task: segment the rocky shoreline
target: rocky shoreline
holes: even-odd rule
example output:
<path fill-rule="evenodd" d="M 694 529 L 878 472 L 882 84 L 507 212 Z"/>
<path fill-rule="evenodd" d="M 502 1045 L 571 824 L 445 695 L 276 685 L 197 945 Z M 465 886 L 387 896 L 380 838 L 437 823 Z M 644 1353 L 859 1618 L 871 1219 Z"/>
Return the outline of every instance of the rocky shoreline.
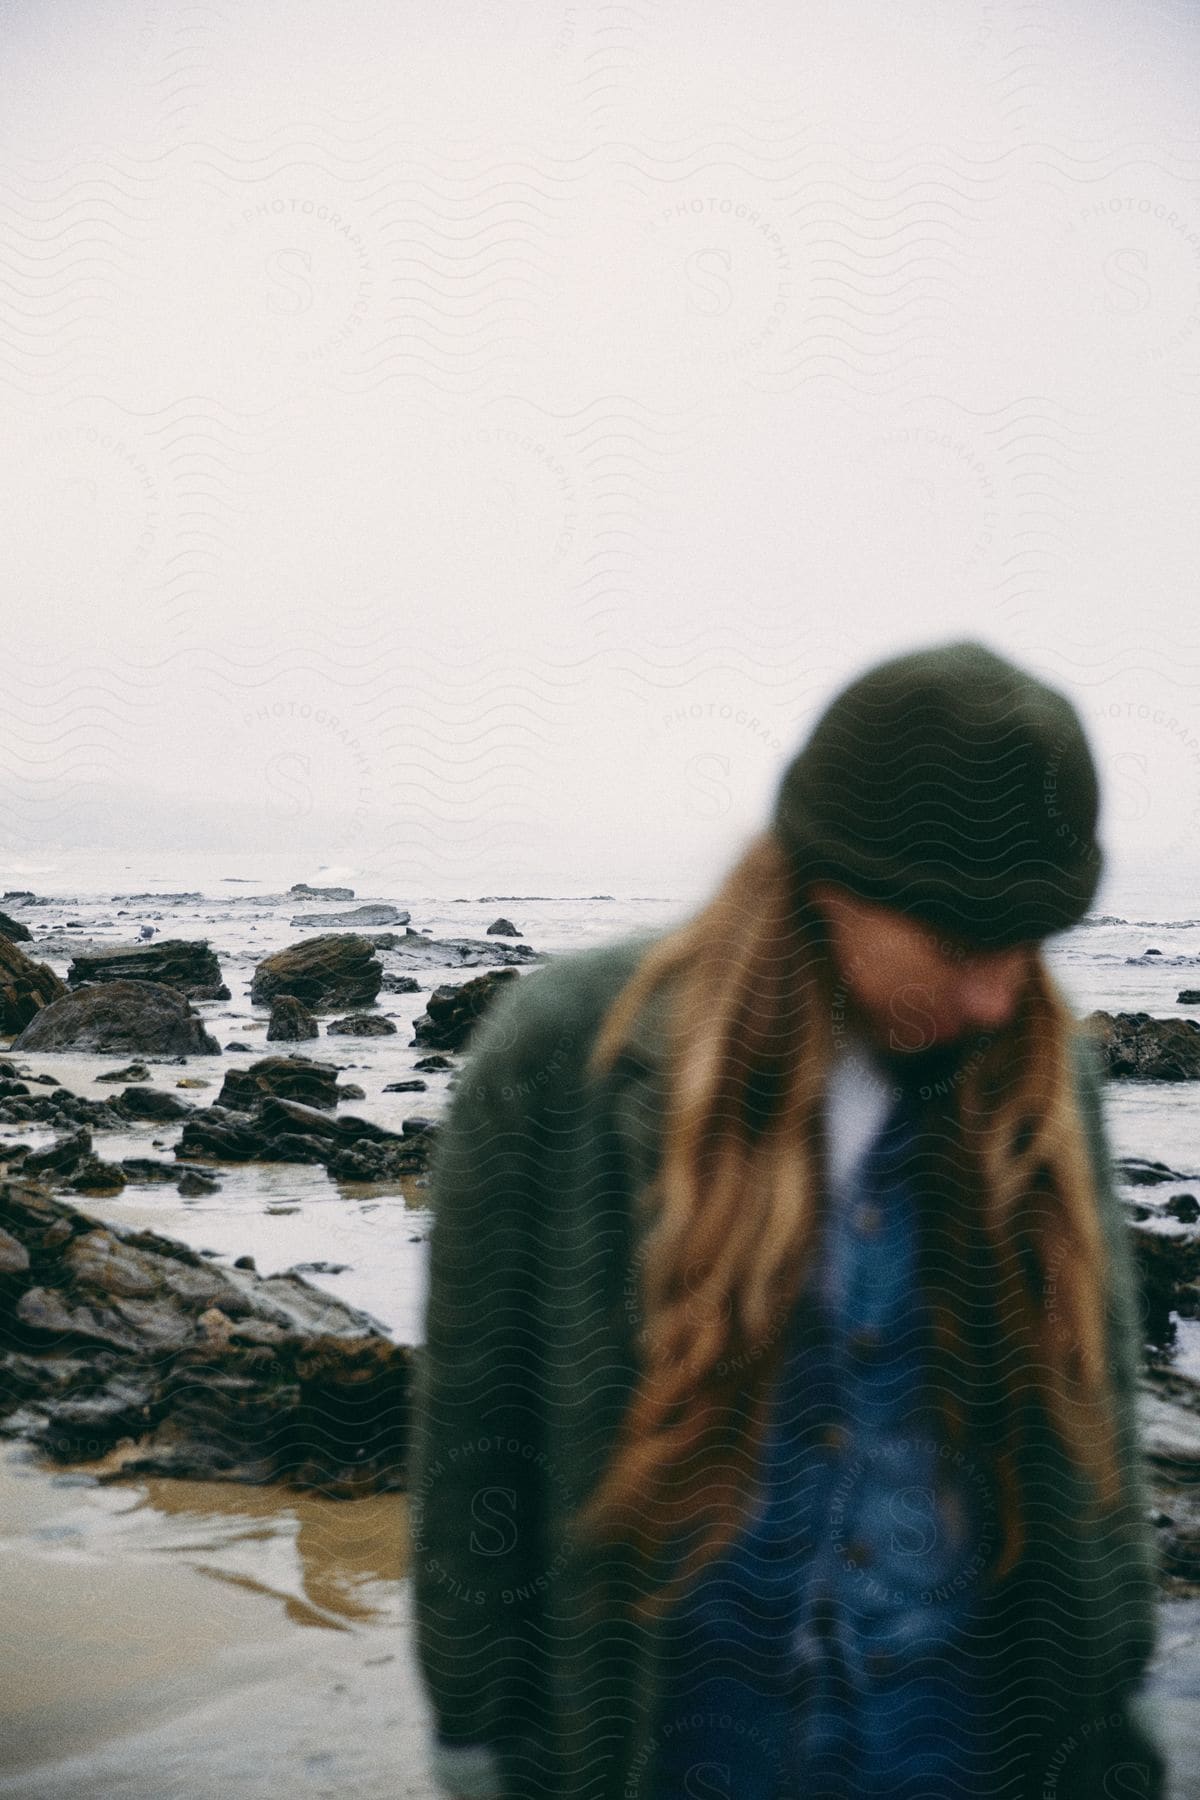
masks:
<path fill-rule="evenodd" d="M 135 1059 L 94 1078 L 113 1085 L 113 1095 L 91 1100 L 29 1065 L 40 1050 L 65 1048 L 187 1062 L 189 1053 L 221 1054 L 192 1002 L 229 996 L 219 961 L 203 938 L 85 947 L 74 939 L 65 982 L 21 947 L 29 929 L 0 913 L 0 1031 L 16 1035 L 0 1066 L 0 1121 L 54 1129 L 51 1146 L 5 1142 L 0 1158 L 0 1434 L 24 1437 L 63 1461 L 120 1452 L 121 1469 L 248 1482 L 281 1481 L 343 1495 L 402 1487 L 411 1352 L 368 1315 L 321 1292 L 294 1270 L 264 1279 L 245 1256 L 227 1270 L 170 1237 L 103 1224 L 79 1209 L 80 1196 L 118 1191 L 128 1182 L 173 1184 L 184 1195 L 216 1192 L 223 1164 L 317 1163 L 337 1182 L 384 1182 L 426 1171 L 437 1120 L 408 1114 L 396 1132 L 342 1109 L 364 1090 L 339 1078 L 344 1066 L 291 1048 L 324 1032 L 343 1041 L 397 1031 L 378 1009 L 380 995 L 418 992 L 425 969 L 496 965 L 433 989 L 413 1025 L 414 1073 L 384 1090 L 422 1092 L 425 1073 L 450 1071 L 503 984 L 520 978 L 516 965 L 544 961 L 502 916 L 479 938 L 436 939 L 411 927 L 409 912 L 388 905 L 296 914 L 290 924 L 320 929 L 255 961 L 250 1001 L 271 1011 L 267 1035 L 289 1048 L 227 1069 L 215 1099 L 206 1103 L 155 1087 L 147 1064 Z M 1200 1198 L 1200 1180 L 1152 1159 L 1127 1158 L 1115 1167 L 1137 1262 L 1146 1350 L 1139 1398 L 1163 1591 L 1176 1597 L 1200 1595 L 1200 1382 L 1171 1363 L 1173 1318 L 1200 1318 Z M 1200 1079 L 1200 1026 L 1186 1020 L 1097 1011 L 1087 1017 L 1111 1080 L 1170 1082 Z M 146 1120 L 179 1128 L 171 1154 L 105 1160 L 92 1138 Z M 353 901 L 353 890 L 297 887 L 276 901 Z"/>

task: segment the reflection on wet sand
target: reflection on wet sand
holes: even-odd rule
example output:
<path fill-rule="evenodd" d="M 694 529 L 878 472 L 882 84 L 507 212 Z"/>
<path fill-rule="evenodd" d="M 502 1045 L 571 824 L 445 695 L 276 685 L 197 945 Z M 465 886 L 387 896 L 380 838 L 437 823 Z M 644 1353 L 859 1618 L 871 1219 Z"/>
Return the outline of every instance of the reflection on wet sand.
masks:
<path fill-rule="evenodd" d="M 64 1800 L 77 1795 L 149 1796 L 239 1794 L 278 1792 L 281 1777 L 313 1757 L 320 1769 L 337 1765 L 361 1793 L 424 1793 L 423 1785 L 397 1785 L 399 1741 L 411 1779 L 421 1763 L 425 1712 L 409 1651 L 406 1501 L 396 1493 L 344 1502 L 287 1489 L 162 1480 L 96 1481 L 105 1464 L 63 1472 L 15 1443 L 0 1447 L 0 1534 L 6 1563 L 0 1642 L 4 1665 L 0 1794 Z"/>
<path fill-rule="evenodd" d="M 253 1553 L 274 1569 L 285 1585 L 277 1585 L 260 1570 L 216 1568 L 199 1559 L 198 1571 L 280 1602 L 287 1617 L 301 1624 L 346 1630 L 354 1622 L 380 1621 L 396 1613 L 395 1587 L 406 1574 L 408 1544 L 406 1497 L 392 1493 L 346 1502 L 285 1488 L 151 1479 L 136 1483 L 142 1495 L 129 1513 L 151 1509 L 165 1519 L 202 1525 L 191 1538 L 181 1538 L 170 1546 L 177 1555 L 202 1559 L 236 1545 L 257 1546 Z"/>

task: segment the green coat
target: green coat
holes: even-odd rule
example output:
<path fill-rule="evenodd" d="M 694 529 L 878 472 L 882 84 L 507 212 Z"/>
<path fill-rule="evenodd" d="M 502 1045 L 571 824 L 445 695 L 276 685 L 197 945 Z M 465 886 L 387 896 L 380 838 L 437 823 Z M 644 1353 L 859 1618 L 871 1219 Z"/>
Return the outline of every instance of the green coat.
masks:
<path fill-rule="evenodd" d="M 582 1070 L 600 1016 L 656 933 L 644 931 L 562 957 L 507 986 L 477 1032 L 437 1140 L 431 1171 L 432 1224 L 425 1342 L 416 1353 L 410 1462 L 411 1552 L 417 1659 L 439 1735 L 455 1743 L 493 1746 L 474 1792 L 542 1800 L 651 1800 L 648 1767 L 660 1673 L 660 1630 L 623 1619 L 614 1600 L 631 1592 L 632 1571 L 615 1548 L 580 1547 L 564 1524 L 607 1464 L 625 1403 L 637 1378 L 638 1266 L 631 1195 L 653 1168 L 665 1095 L 661 999 L 643 1009 L 631 1047 L 602 1081 L 586 1079 Z M 1111 1267 L 1109 1317 L 1127 1503 L 1104 1531 L 1084 1529 L 1076 1476 L 1047 1431 L 1033 1459 L 1032 1550 L 1005 1620 L 1013 1747 L 1022 1771 L 1012 1797 L 1089 1800 L 1108 1791 L 1162 1794 L 1161 1730 L 1139 1682 L 1155 1641 L 1154 1555 L 1134 1406 L 1139 1351 L 1130 1249 L 1112 1183 L 1097 1050 L 1080 1031 L 1076 1064 Z"/>

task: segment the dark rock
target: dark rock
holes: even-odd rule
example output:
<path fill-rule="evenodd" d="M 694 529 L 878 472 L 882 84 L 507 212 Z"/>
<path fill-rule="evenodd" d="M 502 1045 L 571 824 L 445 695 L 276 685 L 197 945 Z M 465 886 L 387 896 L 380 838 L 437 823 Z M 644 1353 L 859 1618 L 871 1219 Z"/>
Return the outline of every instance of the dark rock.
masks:
<path fill-rule="evenodd" d="M 154 1182 L 175 1184 L 179 1178 L 179 1169 L 177 1164 L 171 1163 L 148 1157 L 130 1157 L 121 1159 L 120 1165 L 125 1174 L 127 1181 L 142 1183 Z"/>
<path fill-rule="evenodd" d="M 65 1175 L 71 1173 L 92 1155 L 92 1139 L 90 1131 L 84 1128 L 70 1136 L 59 1140 L 54 1145 L 28 1153 L 23 1163 L 23 1175 L 30 1177 L 49 1175 Z"/>
<path fill-rule="evenodd" d="M 339 1496 L 404 1487 L 411 1352 L 391 1343 L 377 1321 L 310 1284 L 296 1271 L 265 1279 L 246 1266 L 223 1269 L 169 1237 L 106 1227 L 30 1182 L 0 1182 L 0 1247 L 10 1244 L 0 1352 L 0 1415 L 10 1433 L 26 1438 L 60 1461 L 95 1457 L 126 1439 L 133 1453 L 106 1480 L 137 1474 L 196 1476 L 242 1482 L 282 1482 Z"/>
<path fill-rule="evenodd" d="M 486 1013 L 503 985 L 521 979 L 514 969 L 493 970 L 460 984 L 444 984 L 436 988 L 429 998 L 426 1012 L 414 1021 L 412 1045 L 439 1050 L 460 1050 L 465 1047 L 476 1024 Z"/>
<path fill-rule="evenodd" d="M 414 977 L 396 974 L 390 971 L 386 971 L 383 978 L 382 991 L 394 993 L 416 993 L 421 991 L 421 985 Z"/>
<path fill-rule="evenodd" d="M 1163 1163 L 1149 1159 L 1134 1157 L 1125 1157 L 1114 1160 L 1114 1171 L 1120 1181 L 1137 1186 L 1179 1181 L 1186 1178 Z"/>
<path fill-rule="evenodd" d="M 232 1265 L 236 1268 L 244 1268 L 252 1270 L 256 1270 L 256 1262 L 252 1255 L 246 1254 L 237 1258 Z"/>
<path fill-rule="evenodd" d="M 74 1125 L 87 1124 L 99 1129 L 112 1130 L 123 1128 L 125 1117 L 115 1109 L 115 1103 L 102 1100 L 93 1100 L 73 1094 L 63 1087 L 57 1087 L 50 1092 L 0 1098 L 0 1118 L 9 1121 L 34 1121 L 61 1129 Z"/>
<path fill-rule="evenodd" d="M 225 1052 L 246 1053 L 251 1053 L 251 1046 L 243 1042 L 235 1041 L 231 1041 L 224 1046 Z"/>
<path fill-rule="evenodd" d="M 249 1118 L 239 1113 L 229 1113 L 215 1104 L 209 1108 L 198 1112 L 185 1122 L 180 1138 L 175 1147 L 175 1155 L 183 1157 L 210 1157 L 221 1161 L 242 1162 L 251 1160 L 259 1154 L 261 1137 Z"/>
<path fill-rule="evenodd" d="M 391 1020 L 382 1015 L 362 1014 L 355 1014 L 333 1020 L 327 1025 L 327 1034 L 342 1034 L 362 1037 L 392 1035 L 396 1033 L 398 1028 Z"/>
<path fill-rule="evenodd" d="M 306 1006 L 292 994 L 281 994 L 273 1001 L 266 1035 L 269 1040 L 300 1041 L 311 1039 L 319 1036 L 319 1029 L 316 1019 Z"/>
<path fill-rule="evenodd" d="M 1143 957 L 1157 957 L 1163 954 L 1158 948 L 1150 948 L 1143 951 Z"/>
<path fill-rule="evenodd" d="M 109 1163 L 93 1156 L 84 1160 L 74 1172 L 67 1176 L 65 1184 L 71 1190 L 85 1192 L 118 1191 L 126 1186 L 126 1177 L 119 1164 Z"/>
<path fill-rule="evenodd" d="M 1186 1193 L 1170 1197 L 1165 1204 L 1164 1211 L 1169 1215 L 1185 1223 L 1193 1223 L 1200 1218 L 1200 1204 L 1192 1194 Z"/>
<path fill-rule="evenodd" d="M 295 1131 L 314 1135 L 319 1139 L 337 1139 L 348 1141 L 361 1137 L 384 1139 L 395 1135 L 372 1122 L 353 1115 L 332 1116 L 323 1110 L 283 1097 L 267 1096 L 259 1103 L 258 1116 L 262 1128 L 269 1137 L 279 1132 Z"/>
<path fill-rule="evenodd" d="M 449 1070 L 453 1070 L 456 1066 L 451 1057 L 440 1053 L 435 1053 L 414 1061 L 414 1070 L 425 1072 L 437 1072 Z"/>
<path fill-rule="evenodd" d="M 388 1084 L 384 1087 L 383 1092 L 396 1092 L 427 1091 L 428 1084 L 420 1078 L 413 1078 Z"/>
<path fill-rule="evenodd" d="M 289 894 L 294 897 L 309 899 L 338 900 L 354 900 L 354 889 L 342 887 L 316 887 L 303 883 L 296 883 L 289 890 Z"/>
<path fill-rule="evenodd" d="M 416 1137 L 436 1130 L 436 1125 L 434 1121 L 419 1115 L 412 1115 L 402 1120 L 402 1133 L 405 1138 Z"/>
<path fill-rule="evenodd" d="M 129 1119 L 150 1120 L 173 1120 L 189 1116 L 195 1109 L 193 1105 L 169 1093 L 144 1086 L 130 1086 L 111 1104 Z"/>
<path fill-rule="evenodd" d="M 67 987 L 46 963 L 34 961 L 5 936 L 0 935 L 0 1034 L 20 1033 L 44 1009 L 67 994 Z"/>
<path fill-rule="evenodd" d="M 293 917 L 290 921 L 292 927 L 320 926 L 359 929 L 376 926 L 380 927 L 407 923 L 412 915 L 389 904 L 364 904 L 348 911 L 332 913 L 302 914 Z"/>
<path fill-rule="evenodd" d="M 1179 1223 L 1152 1218 L 1129 1226 L 1135 1251 L 1145 1336 L 1158 1345 L 1170 1340 L 1170 1313 L 1177 1309 L 1191 1310 L 1185 1295 L 1200 1275 L 1200 1234 Z"/>
<path fill-rule="evenodd" d="M 374 1180 L 423 1171 L 428 1165 L 431 1133 L 397 1134 L 356 1115 L 344 1115 L 335 1119 L 320 1110 L 288 1100 L 264 1097 L 249 1114 L 201 1113 L 186 1122 L 175 1152 L 180 1157 L 208 1156 L 218 1160 L 317 1163 L 325 1165 L 331 1175 Z"/>
<path fill-rule="evenodd" d="M 133 1061 L 121 1069 L 107 1071 L 98 1075 L 95 1079 L 99 1082 L 143 1082 L 150 1079 L 150 1071 L 143 1062 Z"/>
<path fill-rule="evenodd" d="M 23 1053 L 52 1050 L 139 1052 L 152 1055 L 219 1054 L 221 1048 L 205 1029 L 186 997 L 174 989 L 148 981 L 116 980 L 80 987 L 43 1007 L 17 1037 L 12 1049 Z"/>
<path fill-rule="evenodd" d="M 368 1152 L 360 1152 L 356 1146 L 343 1146 L 332 1152 L 326 1160 L 326 1168 L 331 1179 L 339 1181 L 351 1181 L 370 1182 L 377 1179 L 376 1163 Z"/>
<path fill-rule="evenodd" d="M 372 946 L 364 937 L 350 932 L 326 934 L 289 946 L 258 963 L 251 985 L 251 1000 L 257 1004 L 270 1004 L 278 995 L 291 994 L 314 1012 L 337 1011 L 345 1007 L 355 1008 L 373 1003 L 381 985 L 383 971 Z"/>
<path fill-rule="evenodd" d="M 359 1085 L 355 1083 L 342 1083 L 337 1089 L 337 1097 L 339 1105 L 349 1100 L 358 1100 L 366 1098 L 365 1090 Z"/>
<path fill-rule="evenodd" d="M 243 1070 L 227 1071 L 215 1105 L 233 1110 L 245 1111 L 267 1095 L 293 1099 L 313 1107 L 332 1108 L 337 1104 L 338 1065 L 299 1056 L 276 1055 L 262 1058 Z"/>
<path fill-rule="evenodd" d="M 1176 1018 L 1159 1019 L 1144 1012 L 1111 1014 L 1102 1010 L 1089 1014 L 1084 1023 L 1097 1039 L 1105 1056 L 1109 1077 L 1175 1081 L 1200 1078 L 1200 1022 Z"/>
<path fill-rule="evenodd" d="M 190 1197 L 210 1194 L 220 1191 L 221 1184 L 209 1175 L 193 1167 L 187 1167 L 176 1183 L 177 1190 L 181 1196 Z"/>
<path fill-rule="evenodd" d="M 1183 989 L 1177 995 L 1176 1000 L 1177 1004 L 1200 1005 L 1200 990 L 1192 989 Z"/>
<path fill-rule="evenodd" d="M 31 941 L 33 935 L 27 926 L 4 912 L 0 910 L 0 935 L 15 943 L 18 942 Z"/>
<path fill-rule="evenodd" d="M 524 935 L 511 921 L 504 917 L 499 917 L 486 928 L 487 935 L 502 935 L 512 937 L 520 937 Z"/>
<path fill-rule="evenodd" d="M 150 981 L 174 989 L 192 999 L 230 999 L 230 992 L 223 982 L 219 962 L 206 940 L 167 939 L 158 942 L 116 947 L 76 955 L 68 970 L 67 983 L 72 990 L 84 984 L 114 981 Z"/>

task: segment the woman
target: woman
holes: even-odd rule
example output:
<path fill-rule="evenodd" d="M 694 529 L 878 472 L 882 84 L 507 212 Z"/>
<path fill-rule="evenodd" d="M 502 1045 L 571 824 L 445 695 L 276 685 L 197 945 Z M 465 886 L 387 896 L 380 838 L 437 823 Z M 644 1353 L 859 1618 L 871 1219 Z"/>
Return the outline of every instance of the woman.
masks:
<path fill-rule="evenodd" d="M 479 1032 L 436 1151 L 426 1344 L 418 1361 L 411 1474 L 417 1651 L 435 1715 L 435 1772 L 446 1793 L 515 1796 L 923 1796 L 1162 1795 L 1164 1759 L 1140 1684 L 1153 1644 L 1153 1565 L 1133 1410 L 1137 1346 L 1128 1249 L 1114 1195 L 1094 1055 L 1039 953 L 1042 940 L 1081 919 L 1099 883 L 1096 770 L 1068 700 L 977 643 L 954 643 L 882 663 L 839 694 L 783 777 L 772 819 L 699 914 L 679 926 L 560 959 L 507 991 Z"/>

